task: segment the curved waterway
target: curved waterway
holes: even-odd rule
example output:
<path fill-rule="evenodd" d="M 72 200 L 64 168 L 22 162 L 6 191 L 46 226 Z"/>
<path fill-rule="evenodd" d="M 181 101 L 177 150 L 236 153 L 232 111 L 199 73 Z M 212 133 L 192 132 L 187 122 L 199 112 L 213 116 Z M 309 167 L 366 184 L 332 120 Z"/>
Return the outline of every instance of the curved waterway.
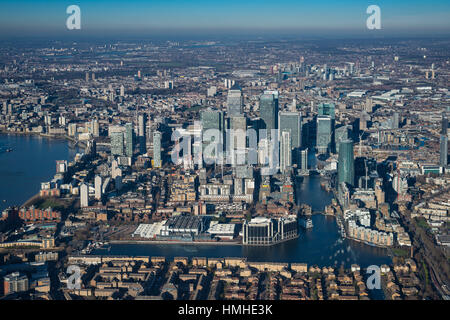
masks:
<path fill-rule="evenodd" d="M 20 205 L 40 191 L 40 183 L 51 180 L 56 172 L 56 160 L 73 160 L 75 154 L 80 150 L 70 148 L 67 141 L 63 139 L 55 139 L 37 136 L 13 134 L 0 134 L 0 211 L 4 210 L 6 207 Z"/>
<path fill-rule="evenodd" d="M 269 247 L 248 247 L 237 245 L 224 245 L 218 246 L 210 245 L 174 244 L 112 244 L 109 250 L 100 249 L 94 250 L 92 254 L 143 256 L 164 256 L 170 258 L 177 256 L 200 257 L 247 257 L 249 261 L 300 262 L 311 265 L 339 267 L 343 264 L 346 268 L 355 263 L 363 267 L 370 265 L 390 264 L 391 260 L 385 249 L 372 247 L 349 240 L 342 239 L 334 217 L 329 217 L 322 215 L 313 215 L 312 219 L 314 227 L 308 230 L 300 229 L 300 238 Z M 36 136 L 0 134 L 0 210 L 12 205 L 20 205 L 39 191 L 41 182 L 51 180 L 56 170 L 55 160 L 72 160 L 79 150 L 71 148 L 66 140 L 60 139 L 52 139 Z M 323 211 L 325 206 L 329 204 L 333 196 L 320 187 L 320 176 L 310 176 L 305 178 L 296 185 L 297 201 L 311 206 L 314 211 Z"/>
<path fill-rule="evenodd" d="M 262 247 L 231 245 L 181 244 L 111 244 L 109 250 L 101 249 L 94 250 L 91 254 L 150 256 L 164 256 L 170 258 L 178 256 L 197 257 L 247 257 L 249 261 L 297 262 L 308 263 L 308 265 L 329 266 L 338 267 L 342 265 L 349 268 L 351 264 L 356 263 L 363 267 L 371 265 L 389 264 L 391 260 L 384 249 L 372 247 L 349 240 L 341 238 L 335 217 L 321 215 L 312 215 L 314 228 L 307 230 L 300 229 L 300 238 L 276 245 L 267 247 Z M 331 202 L 332 195 L 321 188 L 319 176 L 311 176 L 305 178 L 296 188 L 298 202 L 310 204 L 314 211 L 323 211 L 325 206 Z"/>
<path fill-rule="evenodd" d="M 97 254 L 138 255 L 173 257 L 178 256 L 227 257 L 246 257 L 250 260 L 257 261 L 301 262 L 323 266 L 349 266 L 354 263 L 364 266 L 387 263 L 391 261 L 385 249 L 372 247 L 349 240 L 341 238 L 335 218 L 322 215 L 316 215 L 312 217 L 314 228 L 307 230 L 300 229 L 300 238 L 270 247 L 248 247 L 236 245 L 225 245 L 221 246 L 209 245 L 175 244 L 112 244 L 110 250 L 97 250 L 92 253 Z M 71 160 L 79 150 L 70 148 L 66 140 L 58 139 L 50 139 L 37 136 L 15 135 L 0 135 L 0 211 L 11 205 L 20 205 L 39 191 L 41 182 L 50 180 L 55 173 L 55 161 L 60 159 Z M 323 211 L 325 206 L 329 204 L 333 196 L 320 187 L 320 176 L 310 176 L 303 179 L 296 187 L 297 199 L 298 203 L 306 203 L 312 207 L 313 211 Z M 5 152 L 10 148 L 12 152 Z"/>

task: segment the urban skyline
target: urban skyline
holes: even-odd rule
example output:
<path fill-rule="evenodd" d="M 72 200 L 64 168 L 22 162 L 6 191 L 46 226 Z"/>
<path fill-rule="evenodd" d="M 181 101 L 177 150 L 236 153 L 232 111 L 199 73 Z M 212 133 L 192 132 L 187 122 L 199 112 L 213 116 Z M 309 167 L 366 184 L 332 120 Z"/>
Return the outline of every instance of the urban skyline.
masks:
<path fill-rule="evenodd" d="M 3 2 L 0 17 L 0 194 L 0 300 L 263 300 L 262 306 L 273 300 L 450 300 L 450 255 L 450 173 L 449 154 L 450 78 L 449 3 L 439 0 L 433 6 L 416 1 L 382 2 L 371 5 L 354 1 L 330 2 L 234 2 L 179 1 L 79 2 L 76 7 L 65 1 Z M 381 11 L 381 18 L 368 19 L 370 8 Z M 188 314 L 189 304 L 177 312 Z"/>

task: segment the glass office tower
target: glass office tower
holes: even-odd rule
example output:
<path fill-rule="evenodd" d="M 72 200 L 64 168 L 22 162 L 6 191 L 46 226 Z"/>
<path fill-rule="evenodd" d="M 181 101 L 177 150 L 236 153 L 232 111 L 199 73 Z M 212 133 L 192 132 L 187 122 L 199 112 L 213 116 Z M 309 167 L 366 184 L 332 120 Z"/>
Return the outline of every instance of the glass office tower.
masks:
<path fill-rule="evenodd" d="M 301 128 L 301 114 L 298 112 L 279 112 L 279 122 L 278 126 L 280 133 L 284 131 L 288 131 L 290 133 L 290 137 L 291 141 L 290 141 L 292 152 L 292 163 L 298 164 L 300 160 L 299 157 L 299 151 L 301 147 L 302 143 L 301 139 L 302 135 Z"/>
<path fill-rule="evenodd" d="M 355 177 L 354 154 L 353 149 L 353 141 L 348 139 L 340 142 L 338 162 L 338 183 L 340 184 L 343 182 L 345 182 L 354 187 Z"/>
<path fill-rule="evenodd" d="M 216 149 L 213 150 L 211 154 L 205 153 L 205 149 L 211 144 L 213 143 L 217 145 L 217 153 L 221 153 L 223 151 L 224 133 L 225 135 L 224 124 L 225 124 L 224 119 L 223 113 L 219 111 L 209 110 L 201 112 L 201 116 L 203 149 L 203 154 L 204 158 L 211 158 L 211 160 L 217 160 L 218 154 L 216 154 Z M 210 134 L 212 133 L 207 131 L 212 129 L 219 131 L 219 139 L 215 141 L 215 137 Z"/>
<path fill-rule="evenodd" d="M 111 143 L 111 154 L 117 156 L 123 156 L 124 154 L 124 136 L 123 132 L 119 131 L 117 132 L 112 132 L 110 133 Z"/>
<path fill-rule="evenodd" d="M 280 146 L 280 170 L 282 173 L 286 173 L 291 166 L 292 162 L 292 152 L 291 143 L 290 132 L 288 131 L 282 131 L 281 133 Z"/>
<path fill-rule="evenodd" d="M 229 117 L 242 115 L 243 113 L 243 98 L 241 89 L 236 85 L 229 90 L 227 97 L 227 112 Z"/>
<path fill-rule="evenodd" d="M 278 93 L 273 91 L 266 91 L 260 98 L 260 115 L 262 122 L 262 129 L 267 129 L 267 137 L 271 137 L 271 130 L 279 128 L 278 127 Z"/>
<path fill-rule="evenodd" d="M 125 126 L 125 155 L 128 157 L 132 157 L 133 155 L 133 124 L 131 123 L 127 123 Z"/>
<path fill-rule="evenodd" d="M 308 149 L 306 149 L 301 151 L 301 169 L 304 173 L 305 172 L 308 170 Z"/>
<path fill-rule="evenodd" d="M 318 105 L 318 117 L 325 116 L 330 118 L 331 119 L 330 132 L 330 142 L 327 147 L 327 151 L 324 151 L 324 149 L 322 145 L 321 147 L 321 151 L 323 151 L 319 153 L 336 152 L 335 141 L 335 106 L 333 103 L 322 103 Z"/>
<path fill-rule="evenodd" d="M 280 132 L 285 131 L 289 131 L 291 139 L 291 145 L 293 149 L 300 148 L 302 144 L 301 137 L 302 136 L 301 129 L 301 114 L 298 112 L 279 112 L 279 126 Z"/>
<path fill-rule="evenodd" d="M 339 153 L 339 146 L 340 142 L 346 140 L 350 138 L 349 134 L 351 129 L 351 126 L 349 125 L 345 125 L 335 129 L 335 139 L 336 153 L 340 154 Z"/>
<path fill-rule="evenodd" d="M 138 116 L 138 126 L 139 152 L 140 154 L 144 154 L 147 152 L 146 147 L 146 115 L 144 114 L 142 114 Z"/>
<path fill-rule="evenodd" d="M 332 120 L 330 116 L 317 116 L 317 129 L 316 144 L 317 150 L 319 154 L 325 154 L 331 151 L 332 133 Z"/>

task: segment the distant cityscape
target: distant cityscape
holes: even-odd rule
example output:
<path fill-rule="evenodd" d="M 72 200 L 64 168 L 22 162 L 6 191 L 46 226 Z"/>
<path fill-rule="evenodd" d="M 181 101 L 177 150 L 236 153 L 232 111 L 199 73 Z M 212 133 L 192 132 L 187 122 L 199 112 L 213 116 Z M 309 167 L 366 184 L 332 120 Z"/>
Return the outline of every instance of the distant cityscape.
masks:
<path fill-rule="evenodd" d="M 0 299 L 27 299 L 66 300 L 79 299 L 286 300 L 449 299 L 450 272 L 449 255 L 450 170 L 448 152 L 450 104 L 448 42 L 442 39 L 314 40 L 223 39 L 212 40 L 148 41 L 49 41 L 38 44 L 4 42 L 0 49 L 0 135 L 0 139 L 1 188 L 9 188 L 7 179 L 21 179 L 19 173 L 9 177 L 7 171 L 18 149 L 8 137 L 20 137 L 25 145 L 28 138 L 63 139 L 76 154 L 73 159 L 54 158 L 56 171 L 34 188 L 37 194 L 19 204 L 0 197 L 3 208 L 0 218 Z M 333 265 L 317 265 L 298 254 L 296 262 L 252 260 L 244 256 L 222 257 L 221 249 L 231 246 L 272 250 L 307 239 L 318 227 L 312 218 L 318 215 L 327 216 L 349 249 L 378 251 L 391 262 L 380 265 L 381 287 L 376 291 L 367 286 L 367 261 L 338 261 Z M 185 255 L 184 250 L 175 258 L 137 254 L 117 255 L 114 249 L 129 244 L 140 246 L 214 246 L 218 256 Z M 301 197 L 313 180 L 332 200 L 319 199 L 316 206 Z M 70 270 L 77 270 L 79 276 L 74 287 Z M 30 154 L 28 162 L 39 161 L 40 154 Z"/>

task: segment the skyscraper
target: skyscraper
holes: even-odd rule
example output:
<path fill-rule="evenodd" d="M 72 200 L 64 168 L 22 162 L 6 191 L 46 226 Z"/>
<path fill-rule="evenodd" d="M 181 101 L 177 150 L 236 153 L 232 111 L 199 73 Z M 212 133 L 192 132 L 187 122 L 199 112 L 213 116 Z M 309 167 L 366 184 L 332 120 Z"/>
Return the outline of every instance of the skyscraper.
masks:
<path fill-rule="evenodd" d="M 302 137 L 301 126 L 301 114 L 298 112 L 279 112 L 279 122 L 278 127 L 280 132 L 287 131 L 290 133 L 290 137 L 291 141 L 290 141 L 292 152 L 292 163 L 299 163 L 298 154 L 299 150 L 302 144 L 301 137 Z"/>
<path fill-rule="evenodd" d="M 133 155 L 133 124 L 131 123 L 127 123 L 125 126 L 125 155 L 128 157 L 132 157 Z"/>
<path fill-rule="evenodd" d="M 224 120 L 223 113 L 220 111 L 208 110 L 201 112 L 201 120 L 202 128 L 203 132 L 210 129 L 216 129 L 220 131 L 224 131 Z"/>
<path fill-rule="evenodd" d="M 321 146 L 320 150 L 321 150 L 319 153 L 335 152 L 335 137 L 334 139 L 335 133 L 335 105 L 332 103 L 322 103 L 318 105 L 318 117 L 328 117 L 331 119 L 330 124 L 330 128 L 329 133 L 330 137 L 330 141 L 327 146 L 327 151 L 324 150 L 324 146 Z M 319 127 L 316 129 L 319 130 Z M 323 136 L 322 139 L 324 139 Z"/>
<path fill-rule="evenodd" d="M 332 120 L 330 116 L 326 116 L 322 115 L 317 117 L 317 129 L 316 144 L 317 150 L 319 154 L 325 154 L 331 151 L 332 133 Z"/>
<path fill-rule="evenodd" d="M 230 129 L 234 130 L 238 130 L 243 133 L 239 137 L 235 137 L 235 141 L 234 146 L 238 147 L 239 148 L 245 148 L 246 144 L 246 140 L 245 133 L 247 129 L 247 118 L 244 116 L 234 116 L 230 118 Z"/>
<path fill-rule="evenodd" d="M 80 207 L 87 207 L 89 204 L 89 188 L 87 184 L 83 183 L 80 187 Z"/>
<path fill-rule="evenodd" d="M 140 154 L 144 154 L 147 152 L 146 147 L 146 114 L 140 114 L 138 117 L 138 134 L 139 150 Z"/>
<path fill-rule="evenodd" d="M 267 129 L 267 137 L 271 137 L 271 130 L 279 128 L 278 127 L 278 92 L 274 91 L 266 91 L 260 98 L 260 116 L 262 120 L 263 124 L 263 129 Z"/>
<path fill-rule="evenodd" d="M 242 92 L 240 88 L 236 85 L 229 90 L 227 97 L 227 112 L 229 117 L 242 115 L 243 113 L 243 101 Z"/>
<path fill-rule="evenodd" d="M 97 175 L 96 177 L 95 175 L 95 181 L 94 179 L 95 185 L 95 199 L 97 200 L 101 200 L 102 196 L 102 180 L 101 176 Z"/>
<path fill-rule="evenodd" d="M 308 170 L 308 149 L 306 149 L 301 151 L 301 170 L 304 172 Z"/>
<path fill-rule="evenodd" d="M 291 136 L 291 145 L 293 149 L 302 147 L 301 136 L 302 138 L 301 127 L 301 114 L 298 112 L 279 112 L 279 123 L 278 127 L 280 132 L 285 131 L 289 131 Z"/>
<path fill-rule="evenodd" d="M 267 139 L 260 139 L 258 143 L 258 164 L 263 165 L 268 164 L 269 162 L 269 143 Z"/>
<path fill-rule="evenodd" d="M 124 136 L 123 132 L 119 131 L 115 131 L 110 133 L 111 143 L 111 153 L 112 155 L 123 156 L 124 154 Z"/>
<path fill-rule="evenodd" d="M 224 126 L 225 122 L 224 121 L 223 113 L 219 111 L 210 110 L 206 110 L 201 113 L 202 134 L 203 146 L 203 155 L 205 159 L 216 160 L 219 155 L 215 153 L 216 149 L 212 150 L 208 153 L 205 153 L 205 149 L 211 144 L 216 144 L 217 148 L 217 153 L 221 153 L 223 150 L 223 144 L 224 140 L 223 138 L 225 133 Z M 214 136 L 217 132 L 219 135 L 218 141 Z M 215 132 L 211 130 L 218 130 Z"/>
<path fill-rule="evenodd" d="M 291 143 L 290 132 L 288 131 L 282 131 L 281 133 L 280 146 L 280 171 L 283 173 L 287 172 L 287 170 L 291 167 L 292 161 L 292 154 Z"/>
<path fill-rule="evenodd" d="M 445 167 L 447 166 L 448 154 L 448 136 L 446 135 L 441 134 L 440 139 L 440 166 Z"/>
<path fill-rule="evenodd" d="M 239 161 L 242 165 L 245 160 L 246 137 L 247 123 L 247 118 L 242 115 L 240 116 L 233 116 L 229 119 L 230 121 L 230 129 L 231 129 L 226 137 L 226 142 L 227 152 L 231 153 L 230 155 L 232 158 L 232 164 L 235 164 L 238 158 L 242 160 Z"/>
<path fill-rule="evenodd" d="M 351 126 L 349 125 L 345 125 L 335 129 L 335 137 L 336 153 L 340 154 L 339 153 L 339 150 L 340 142 L 345 140 L 349 139 L 349 133 L 351 129 Z"/>
<path fill-rule="evenodd" d="M 350 185 L 354 186 L 355 176 L 354 160 L 353 145 L 353 141 L 348 139 L 340 142 L 338 162 L 338 183 L 346 182 Z"/>
<path fill-rule="evenodd" d="M 155 168 L 159 168 L 162 166 L 161 155 L 161 134 L 159 131 L 155 131 L 153 134 L 153 167 Z"/>

